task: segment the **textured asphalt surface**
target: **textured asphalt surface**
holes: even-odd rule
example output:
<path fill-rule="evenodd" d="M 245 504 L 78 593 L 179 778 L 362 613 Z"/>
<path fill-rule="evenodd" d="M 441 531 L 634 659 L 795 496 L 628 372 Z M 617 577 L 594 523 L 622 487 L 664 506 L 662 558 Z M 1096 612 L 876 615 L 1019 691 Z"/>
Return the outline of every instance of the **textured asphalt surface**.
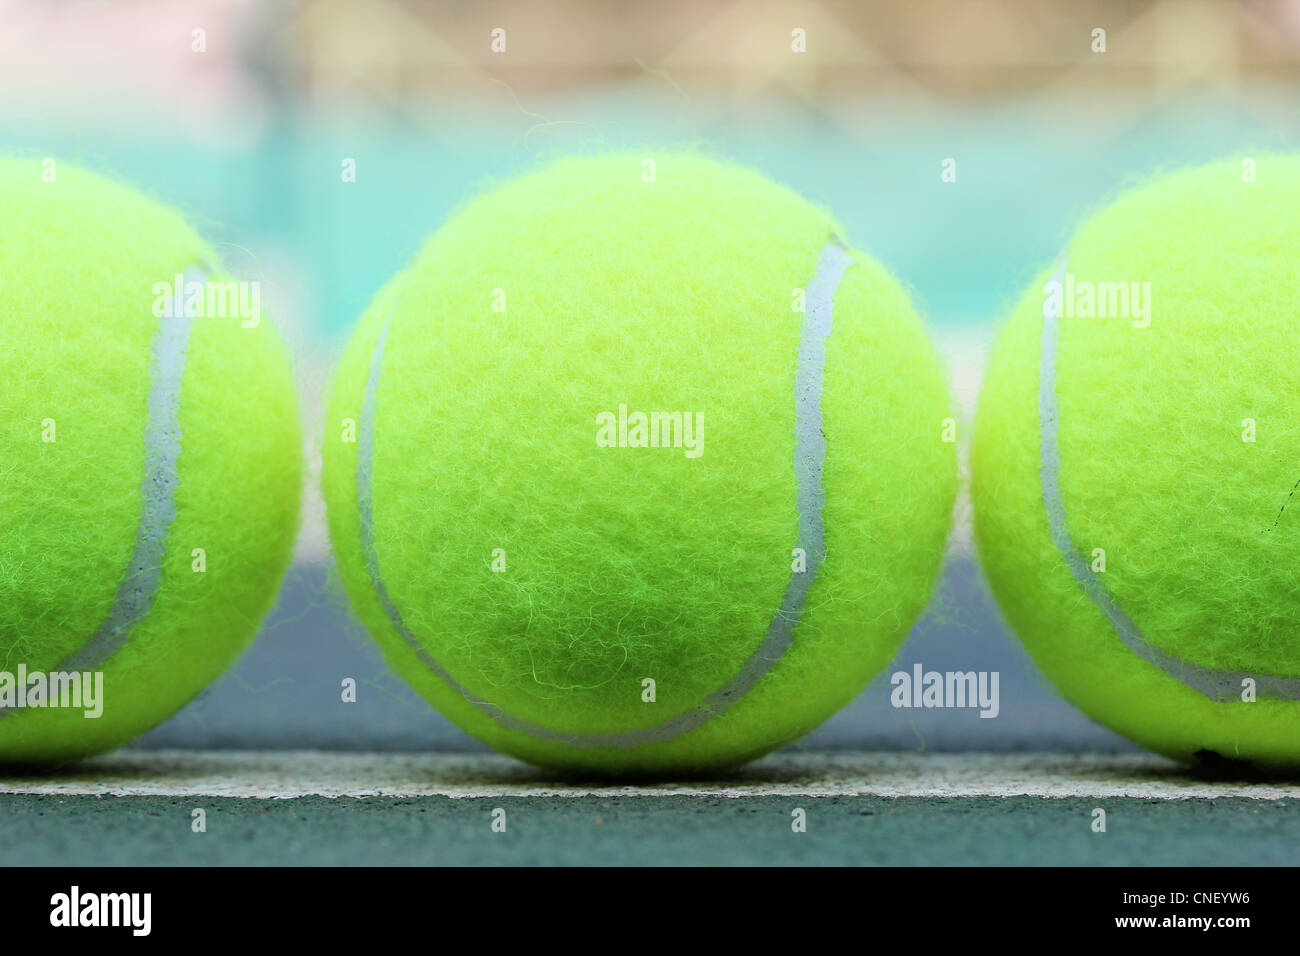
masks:
<path fill-rule="evenodd" d="M 0 804 L 0 865 L 712 865 L 1292 865 L 1300 856 L 1300 801 L 1239 798 L 1160 801 L 1125 798 L 1104 801 L 1029 797 L 923 798 L 848 796 L 806 798 L 774 797 L 669 796 L 628 799 L 597 797 L 450 798 L 445 796 L 275 799 L 3 795 Z M 1099 804 L 1107 811 L 1108 833 L 1092 833 L 1092 814 Z M 792 833 L 792 811 L 806 811 L 807 832 Z M 193 810 L 205 810 L 207 832 L 192 833 Z M 505 832 L 492 831 L 504 812 Z"/>
<path fill-rule="evenodd" d="M 1290 865 L 1300 858 L 1300 782 L 1272 780 L 1226 780 L 1198 777 L 1155 757 L 829 753 L 772 757 L 738 773 L 713 781 L 610 784 L 557 779 L 500 757 L 163 751 L 112 755 L 57 773 L 0 776 L 0 866 L 49 865 L 989 865 L 1231 866 Z"/>

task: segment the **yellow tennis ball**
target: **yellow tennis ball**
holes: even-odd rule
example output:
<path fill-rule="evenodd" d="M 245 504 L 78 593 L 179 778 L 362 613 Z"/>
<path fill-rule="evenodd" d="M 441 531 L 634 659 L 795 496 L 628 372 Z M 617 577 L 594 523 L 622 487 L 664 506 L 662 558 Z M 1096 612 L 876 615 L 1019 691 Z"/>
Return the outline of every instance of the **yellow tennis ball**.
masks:
<path fill-rule="evenodd" d="M 298 516 L 300 431 L 289 357 L 266 318 L 251 328 L 245 315 L 221 316 L 175 307 L 177 276 L 218 292 L 215 256 L 176 213 L 126 187 L 69 166 L 0 159 L 0 609 L 0 762 L 52 762 L 78 757 L 120 744 L 172 714 L 222 671 L 253 636 L 290 557 Z"/>
<path fill-rule="evenodd" d="M 692 154 L 569 158 L 501 185 L 462 208 L 368 308 L 337 372 L 328 409 L 324 482 L 334 547 L 352 602 L 396 669 L 449 717 L 489 744 L 538 764 L 606 772 L 685 771 L 736 765 L 806 733 L 852 698 L 889 661 L 931 593 L 950 523 L 956 472 L 954 447 L 944 436 L 950 396 L 933 349 L 904 291 L 875 260 L 846 248 L 828 214 L 750 170 Z"/>
<path fill-rule="evenodd" d="M 1241 760 L 1280 767 L 1300 763 L 1300 405 L 1300 157 L 1263 155 L 1252 162 L 1222 162 L 1157 178 L 1123 195 L 1081 228 L 1058 263 L 1037 279 L 1010 318 L 993 353 L 977 416 L 971 463 L 976 532 L 983 564 L 1006 615 L 1046 674 L 1088 714 L 1153 750 L 1187 761 Z"/>

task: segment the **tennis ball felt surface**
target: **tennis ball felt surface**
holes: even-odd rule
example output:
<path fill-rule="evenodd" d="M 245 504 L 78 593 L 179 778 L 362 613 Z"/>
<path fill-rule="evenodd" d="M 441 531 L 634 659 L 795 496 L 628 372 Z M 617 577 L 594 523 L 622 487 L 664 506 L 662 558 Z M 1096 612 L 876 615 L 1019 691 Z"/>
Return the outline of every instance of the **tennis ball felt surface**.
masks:
<path fill-rule="evenodd" d="M 271 601 L 291 553 L 299 498 L 299 424 L 289 358 L 265 316 L 256 328 L 242 328 L 240 317 L 158 317 L 154 284 L 210 275 L 216 257 L 176 213 L 124 186 L 59 163 L 54 183 L 41 180 L 44 167 L 33 161 L 0 158 L 0 506 L 0 699 L 11 703 L 0 712 L 0 762 L 52 762 L 75 758 L 120 744 L 172 714 L 219 674 L 248 642 Z M 19 667 L 31 674 L 86 672 L 103 676 L 102 715 L 88 719 L 85 708 L 14 708 Z"/>
<path fill-rule="evenodd" d="M 1262 155 L 1255 182 L 1244 182 L 1241 162 L 1227 161 L 1158 178 L 1121 196 L 1080 229 L 1058 264 L 1035 280 L 999 336 L 979 405 L 971 460 L 976 533 L 984 567 L 1006 615 L 1046 674 L 1088 714 L 1147 747 L 1181 760 L 1243 760 L 1267 767 L 1300 765 L 1300 330 L 1300 158 Z M 1146 316 L 1087 314 L 1087 288 L 1102 283 L 1148 283 Z M 1048 302 L 1046 283 L 1068 281 L 1072 315 Z M 1257 700 L 1242 700 L 1253 682 Z"/>
<path fill-rule="evenodd" d="M 930 594 L 949 527 L 956 473 L 954 447 L 942 438 L 949 397 L 935 354 L 902 288 L 871 258 L 842 248 L 829 215 L 754 172 L 691 154 L 658 155 L 654 181 L 645 181 L 642 155 L 566 159 L 490 190 L 457 212 L 367 310 L 335 376 L 327 419 L 324 481 L 333 543 L 352 602 L 398 672 L 469 733 L 528 762 L 601 772 L 692 770 L 738 765 L 810 730 L 850 699 L 889 661 Z M 699 427 L 697 446 L 637 447 L 619 437 L 622 412 L 675 412 Z"/>

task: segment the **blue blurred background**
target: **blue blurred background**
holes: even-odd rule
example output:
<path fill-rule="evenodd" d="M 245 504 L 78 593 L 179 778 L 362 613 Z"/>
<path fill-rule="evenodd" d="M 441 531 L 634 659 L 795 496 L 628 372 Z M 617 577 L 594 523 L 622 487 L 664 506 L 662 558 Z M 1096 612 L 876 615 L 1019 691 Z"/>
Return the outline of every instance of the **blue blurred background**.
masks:
<path fill-rule="evenodd" d="M 912 291 L 948 361 L 967 433 L 987 347 L 999 316 L 1087 213 L 1124 185 L 1161 168 L 1300 146 L 1300 1 L 1031 4 L 1013 2 L 814 3 L 681 0 L 652 4 L 355 2 L 91 2 L 0 0 L 0 152 L 80 163 L 132 183 L 186 210 L 241 278 L 256 278 L 297 354 L 308 429 L 309 482 L 299 556 L 259 640 L 230 674 L 137 746 L 411 749 L 478 749 L 389 674 L 334 582 L 317 490 L 320 397 L 333 358 L 365 305 L 455 207 L 491 181 L 572 151 L 695 146 L 753 165 L 833 210 L 856 247 L 873 251 Z M 894 664 L 847 709 L 797 746 L 908 749 L 1127 749 L 1127 743 L 1084 719 L 1044 683 L 1003 624 L 971 556 L 969 506 L 962 501 L 941 589 Z M 890 707 L 888 674 L 920 662 L 926 669 L 1000 671 L 1001 713 L 989 720 L 970 710 L 900 710 Z M 340 702 L 340 682 L 351 676 L 362 682 L 357 703 Z"/>

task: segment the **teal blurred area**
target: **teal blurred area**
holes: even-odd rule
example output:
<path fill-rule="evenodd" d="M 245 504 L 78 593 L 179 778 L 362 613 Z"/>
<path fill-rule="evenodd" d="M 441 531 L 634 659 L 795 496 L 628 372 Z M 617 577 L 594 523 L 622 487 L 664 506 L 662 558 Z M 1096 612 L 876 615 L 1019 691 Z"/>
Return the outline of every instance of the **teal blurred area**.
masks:
<path fill-rule="evenodd" d="M 1281 85 L 1210 98 L 1189 92 L 1151 112 L 1133 112 L 1121 97 L 1064 103 L 1041 96 L 955 107 L 930 102 L 839 104 L 834 111 L 799 102 L 721 113 L 635 88 L 547 102 L 526 112 L 496 103 L 500 116 L 453 109 L 399 122 L 336 120 L 286 113 L 261 118 L 260 137 L 163 135 L 127 122 L 69 125 L 0 119 L 0 151 L 72 162 L 120 177 L 188 211 L 207 237 L 220 244 L 233 269 L 258 276 L 277 295 L 309 350 L 336 345 L 380 286 L 397 272 L 455 207 L 493 181 L 574 152 L 699 148 L 754 166 L 833 211 L 853 245 L 879 258 L 912 290 L 920 308 L 939 326 L 971 327 L 992 322 L 1032 275 L 1055 255 L 1074 224 L 1124 184 L 1162 168 L 1236 155 L 1300 149 L 1300 117 L 1293 88 Z M 355 163 L 355 181 L 344 182 L 345 163 Z"/>

